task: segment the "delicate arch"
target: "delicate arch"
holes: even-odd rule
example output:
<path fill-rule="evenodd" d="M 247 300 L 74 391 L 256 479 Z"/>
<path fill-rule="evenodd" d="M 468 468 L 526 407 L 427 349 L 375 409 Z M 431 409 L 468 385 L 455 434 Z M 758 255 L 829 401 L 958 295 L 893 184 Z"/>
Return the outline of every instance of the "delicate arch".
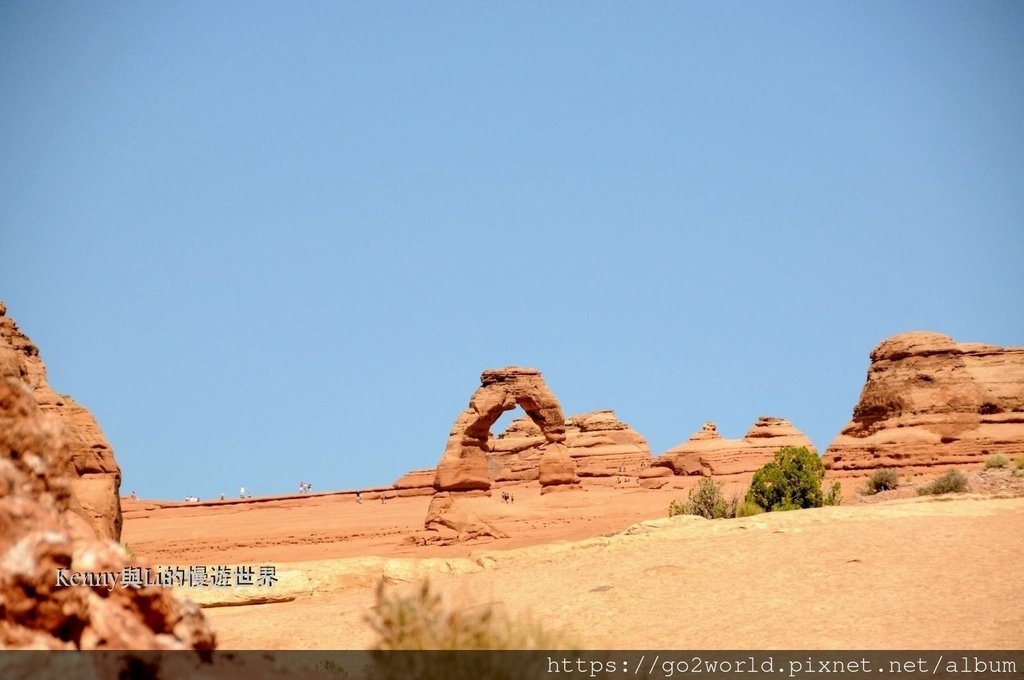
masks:
<path fill-rule="evenodd" d="M 547 442 L 541 448 L 549 448 L 545 455 L 551 474 L 541 473 L 541 485 L 578 484 L 574 465 L 563 443 L 565 439 L 565 424 L 562 410 L 555 396 L 547 386 L 537 368 L 507 367 L 485 371 L 481 376 L 481 387 L 474 393 L 466 410 L 462 412 L 454 422 L 445 450 L 437 467 L 434 483 L 436 491 L 490 491 L 491 481 L 487 466 L 488 443 L 491 427 L 504 412 L 519 406 L 540 429 Z"/>

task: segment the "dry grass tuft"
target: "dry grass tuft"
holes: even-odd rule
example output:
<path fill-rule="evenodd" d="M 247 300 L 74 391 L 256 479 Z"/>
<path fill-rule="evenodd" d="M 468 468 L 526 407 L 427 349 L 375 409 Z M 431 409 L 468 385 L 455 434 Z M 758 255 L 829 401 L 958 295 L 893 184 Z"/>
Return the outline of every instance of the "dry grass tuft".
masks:
<path fill-rule="evenodd" d="M 377 650 L 504 650 L 565 649 L 567 644 L 563 637 L 546 630 L 538 621 L 511 618 L 504 609 L 491 604 L 454 608 L 447 604 L 426 579 L 413 593 L 404 595 L 388 590 L 382 582 L 378 584 L 376 604 L 368 618 L 369 623 L 379 636 Z"/>

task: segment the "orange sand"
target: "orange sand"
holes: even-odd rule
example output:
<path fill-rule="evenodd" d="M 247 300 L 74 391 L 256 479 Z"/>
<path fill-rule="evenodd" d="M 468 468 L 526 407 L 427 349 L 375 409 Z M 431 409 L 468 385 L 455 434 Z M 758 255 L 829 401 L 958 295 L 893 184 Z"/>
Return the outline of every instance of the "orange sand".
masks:
<path fill-rule="evenodd" d="M 515 486 L 516 504 L 502 504 L 498 495 L 473 501 L 510 539 L 452 546 L 419 547 L 402 540 L 421 529 L 429 496 L 356 503 L 351 495 L 323 495 L 238 503 L 165 507 L 126 499 L 123 542 L 154 565 L 274 565 L 308 583 L 287 602 L 206 609 L 224 649 L 334 649 L 371 647 L 375 637 L 364 619 L 374 600 L 374 584 L 382 577 L 400 589 L 426 575 L 458 606 L 489 602 L 558 630 L 585 649 L 691 649 L 834 648 L 843 649 L 954 648 L 1021 648 L 1024 644 L 1024 593 L 1018 573 L 1024 553 L 1024 498 L 977 496 L 912 499 L 711 521 L 686 517 L 647 522 L 624 534 L 632 524 L 665 516 L 670 499 L 685 498 L 685 491 L 589 486 L 582 491 L 540 495 L 538 486 Z"/>

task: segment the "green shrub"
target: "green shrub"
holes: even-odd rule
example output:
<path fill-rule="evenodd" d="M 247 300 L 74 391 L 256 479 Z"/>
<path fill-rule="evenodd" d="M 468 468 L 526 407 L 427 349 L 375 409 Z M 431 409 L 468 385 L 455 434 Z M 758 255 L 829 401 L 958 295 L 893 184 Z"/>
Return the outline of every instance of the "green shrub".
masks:
<path fill-rule="evenodd" d="M 952 469 L 942 475 L 929 484 L 917 489 L 917 495 L 937 495 L 947 493 L 961 493 L 967 491 L 967 479 L 965 475 L 958 470 Z"/>
<path fill-rule="evenodd" d="M 1019 456 L 1015 461 L 1018 469 L 1024 470 L 1024 456 Z"/>
<path fill-rule="evenodd" d="M 836 481 L 831 485 L 828 493 L 825 496 L 822 503 L 827 506 L 839 506 L 842 502 L 842 487 L 840 482 Z"/>
<path fill-rule="evenodd" d="M 985 459 L 984 464 L 985 469 L 998 468 L 1006 467 L 1009 463 L 1009 459 L 1003 454 L 992 454 Z"/>
<path fill-rule="evenodd" d="M 898 475 L 896 471 L 891 469 L 876 470 L 867 481 L 866 492 L 867 495 L 873 495 L 881 491 L 896 489 L 899 484 Z"/>
<path fill-rule="evenodd" d="M 765 510 L 753 502 L 745 499 L 742 503 L 738 504 L 735 514 L 736 518 L 752 516 L 763 513 Z"/>
<path fill-rule="evenodd" d="M 674 500 L 670 504 L 669 513 L 670 517 L 683 514 L 701 516 L 708 519 L 729 518 L 735 516 L 738 503 L 738 498 L 727 500 L 722 492 L 721 485 L 709 477 L 702 477 L 697 486 L 689 490 L 688 499 L 684 504 Z"/>
<path fill-rule="evenodd" d="M 774 460 L 755 472 L 746 500 L 750 501 L 768 511 L 774 511 L 816 507 L 822 507 L 824 500 L 821 484 L 825 472 L 820 457 L 810 451 L 805 447 L 786 447 L 776 452 Z"/>

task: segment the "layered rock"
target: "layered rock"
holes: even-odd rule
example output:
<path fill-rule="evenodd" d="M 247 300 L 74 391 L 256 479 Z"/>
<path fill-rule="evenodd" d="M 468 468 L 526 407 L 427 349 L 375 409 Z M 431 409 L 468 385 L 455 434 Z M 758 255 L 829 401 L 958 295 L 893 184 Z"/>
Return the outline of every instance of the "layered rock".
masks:
<path fill-rule="evenodd" d="M 97 422 L 90 412 L 67 396 L 56 393 L 47 382 L 46 368 L 39 354 L 39 350 L 6 313 L 6 306 L 0 301 L 0 378 L 16 378 L 27 384 L 32 391 L 35 400 L 44 412 L 55 415 L 63 426 L 67 451 L 74 470 L 72 477 L 73 509 L 87 519 L 99 537 L 120 540 L 122 521 L 119 493 L 121 473 L 110 446 Z"/>
<path fill-rule="evenodd" d="M 540 439 L 539 444 L 538 478 L 544 493 L 554 489 L 578 487 L 579 483 L 574 464 L 564 444 L 566 438 L 564 417 L 557 399 L 545 383 L 539 371 L 531 368 L 507 367 L 482 372 L 480 386 L 472 396 L 468 407 L 455 420 L 444 452 L 435 472 L 433 486 L 435 492 L 424 523 L 425 537 L 421 542 L 456 542 L 486 536 L 494 538 L 504 537 L 503 532 L 460 510 L 451 493 L 490 493 L 494 465 L 487 459 L 490 448 L 490 430 L 501 414 L 518 406 L 522 408 L 538 428 Z M 414 479 L 400 480 L 404 484 L 414 483 Z"/>
<path fill-rule="evenodd" d="M 424 524 L 424 531 L 414 539 L 420 544 L 450 544 L 482 539 L 490 539 L 507 538 L 507 534 L 474 513 L 468 508 L 454 499 L 450 493 L 442 492 L 434 495 L 430 502 Z"/>
<path fill-rule="evenodd" d="M 519 405 L 537 427 L 539 433 L 535 447 L 547 462 L 547 475 L 537 474 L 543 487 L 579 484 L 574 467 L 564 447 L 566 438 L 565 423 L 561 408 L 555 396 L 547 386 L 538 370 L 530 368 L 507 367 L 485 371 L 481 377 L 481 385 L 471 398 L 469 406 L 455 421 L 444 453 L 437 467 L 433 485 L 438 492 L 489 491 L 493 477 L 488 462 L 491 427 L 501 414 Z"/>
<path fill-rule="evenodd" d="M 669 467 L 656 466 L 642 468 L 637 474 L 640 487 L 651 489 L 659 489 L 666 485 L 673 475 L 673 471 Z"/>
<path fill-rule="evenodd" d="M 393 495 L 403 497 L 425 495 L 430 495 L 434 493 L 433 483 L 436 476 L 436 468 L 428 468 L 426 469 L 414 470 L 410 471 L 403 475 L 392 484 Z"/>
<path fill-rule="evenodd" d="M 930 332 L 914 332 L 898 335 L 883 341 L 871 353 L 866 382 L 850 421 L 827 449 L 823 460 L 827 468 L 837 471 L 863 471 L 878 468 L 927 467 L 981 463 L 990 453 L 1003 453 L 1011 457 L 1024 454 L 1024 348 L 956 342 L 948 336 Z"/>
<path fill-rule="evenodd" d="M 572 416 L 565 420 L 565 444 L 569 457 L 574 461 L 578 477 L 611 477 L 621 474 L 635 475 L 637 471 L 649 465 L 652 459 L 647 441 L 629 425 L 619 420 L 613 410 L 600 410 Z M 526 415 L 511 422 L 504 432 L 488 440 L 487 464 L 488 474 L 493 483 L 540 480 L 541 448 L 548 442 L 539 427 Z M 392 484 L 398 496 L 434 493 L 433 483 L 436 475 L 436 467 L 406 472 Z"/>
<path fill-rule="evenodd" d="M 71 464 L 63 425 L 55 414 L 44 413 L 25 384 L 10 377 L 0 379 L 0 648 L 67 649 L 214 649 L 215 637 L 196 604 L 176 599 L 169 589 L 149 584 L 140 588 L 102 585 L 71 586 L 60 583 L 57 573 L 113 573 L 119 581 L 125 567 L 133 566 L 123 549 L 111 541 L 96 539 L 86 520 L 73 511 L 75 472 Z"/>
<path fill-rule="evenodd" d="M 709 421 L 687 441 L 670 449 L 653 461 L 652 466 L 669 468 L 675 474 L 713 476 L 752 473 L 772 460 L 775 452 L 784 447 L 805 447 L 812 451 L 817 452 L 808 437 L 786 420 L 770 416 L 761 416 L 742 439 L 726 439 L 721 437 L 715 424 Z"/>
<path fill-rule="evenodd" d="M 618 474 L 633 473 L 650 463 L 652 459 L 647 441 L 629 425 L 619 420 L 613 410 L 600 410 L 573 416 L 566 421 L 565 444 L 569 456 L 575 461 L 577 473 L 580 477 L 610 477 Z M 489 444 L 491 462 L 501 467 L 496 472 L 496 481 L 507 481 L 536 479 L 539 475 L 540 448 L 545 441 L 539 427 L 526 416 L 513 421 L 505 432 L 492 439 Z"/>

